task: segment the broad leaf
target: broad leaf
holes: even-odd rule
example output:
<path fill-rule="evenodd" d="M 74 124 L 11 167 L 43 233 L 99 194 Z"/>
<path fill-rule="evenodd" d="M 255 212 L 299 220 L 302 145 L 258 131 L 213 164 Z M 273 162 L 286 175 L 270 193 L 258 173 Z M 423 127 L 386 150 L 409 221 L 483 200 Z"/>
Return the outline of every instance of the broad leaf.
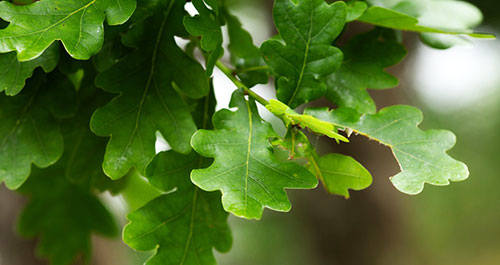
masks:
<path fill-rule="evenodd" d="M 58 123 L 54 117 L 68 117 L 74 112 L 74 101 L 71 83 L 62 76 L 58 75 L 53 79 L 47 80 L 41 73 L 31 79 L 22 92 L 14 97 L 0 95 L 0 181 L 4 181 L 7 187 L 11 189 L 17 189 L 29 177 L 32 162 L 39 167 L 44 168 L 53 164 L 61 157 L 63 150 L 63 141 Z"/>
<path fill-rule="evenodd" d="M 245 85 L 251 87 L 260 83 L 264 84 L 268 82 L 269 78 L 267 72 L 265 64 L 260 51 L 254 44 L 251 36 L 242 26 L 238 18 L 228 13 L 224 17 L 227 23 L 227 27 L 229 39 L 230 42 L 228 47 L 230 52 L 231 62 L 235 67 L 239 77 Z"/>
<path fill-rule="evenodd" d="M 361 113 L 376 113 L 376 108 L 375 103 L 366 89 L 382 89 L 391 88 L 397 86 L 398 82 L 397 78 L 384 71 L 385 68 L 396 64 L 402 60 L 406 53 L 405 48 L 396 39 L 391 32 L 377 29 L 370 32 L 356 36 L 348 42 L 346 46 L 342 48 L 344 55 L 344 60 L 339 70 L 327 78 L 327 90 L 326 97 L 333 103 L 340 107 L 347 107 L 355 109 Z"/>
<path fill-rule="evenodd" d="M 422 37 L 425 42 L 430 45 L 437 48 L 448 48 L 458 43 L 467 41 L 460 36 L 448 36 L 440 33 L 455 35 L 465 35 L 478 38 L 494 38 L 494 36 L 489 34 L 482 34 L 474 33 L 472 29 L 478 26 L 482 20 L 482 14 L 476 7 L 469 3 L 461 1 L 451 0 L 370 0 L 367 1 L 374 6 L 370 7 L 358 20 L 379 26 L 401 30 L 414 31 L 423 33 Z"/>
<path fill-rule="evenodd" d="M 91 122 L 91 128 L 99 136 L 111 136 L 107 149 L 103 166 L 105 173 L 114 180 L 125 175 L 133 167 L 143 173 L 148 163 L 153 159 L 155 152 L 156 131 L 160 132 L 174 150 L 183 153 L 188 153 L 191 149 L 189 143 L 191 135 L 197 130 L 188 107 L 178 93 L 194 98 L 200 98 L 207 94 L 209 89 L 208 80 L 202 67 L 193 59 L 184 53 L 175 43 L 169 27 L 170 15 L 183 5 L 175 4 L 170 13 L 157 15 L 144 22 L 147 27 L 138 27 L 145 30 L 144 34 L 143 48 L 139 49 L 122 59 L 110 69 L 98 75 L 95 83 L 109 92 L 121 94 L 108 104 L 95 112 Z"/>
<path fill-rule="evenodd" d="M 191 265 L 216 265 L 212 248 L 224 253 L 230 249 L 232 241 L 227 219 L 228 214 L 221 208 L 219 193 L 207 193 L 197 188 L 190 182 L 189 175 L 192 169 L 206 165 L 206 159 L 201 157 L 194 153 L 187 155 L 178 154 L 173 151 L 161 152 L 153 161 L 147 171 L 147 177 L 153 185 L 165 191 L 175 190 L 160 196 L 139 209 L 128 215 L 130 222 L 124 229 L 124 241 L 130 246 L 138 250 L 150 250 L 155 249 L 155 253 L 145 264 L 150 265 L 176 265 L 180 264 Z"/>
<path fill-rule="evenodd" d="M 104 32 L 103 23 L 106 17 L 109 25 L 116 25 L 124 23 L 132 14 L 136 4 L 135 0 L 75 0 L 71 1 L 59 0 L 42 0 L 29 5 L 21 6 L 5 1 L 0 1 L 0 18 L 11 23 L 4 29 L 0 30 L 0 52 L 17 51 L 19 61 L 26 61 L 40 56 L 55 40 L 60 40 L 70 55 L 76 59 L 86 59 L 98 52 L 102 45 Z"/>
<path fill-rule="evenodd" d="M 382 109 L 378 114 L 367 114 L 359 116 L 356 112 L 348 109 L 341 109 L 334 111 L 329 111 L 325 109 L 308 109 L 306 113 L 366 136 L 391 148 L 400 166 L 402 172 L 391 178 L 392 183 L 402 192 L 410 194 L 419 194 L 423 189 L 425 183 L 436 185 L 448 185 L 450 181 L 461 181 L 466 179 L 469 173 L 466 165 L 450 157 L 445 152 L 454 146 L 456 138 L 451 132 L 442 130 L 433 130 L 423 131 L 418 128 L 423 119 L 422 113 L 418 109 L 408 106 L 393 106 Z"/>
<path fill-rule="evenodd" d="M 349 189 L 355 190 L 357 191 L 365 189 L 371 185 L 372 181 L 372 176 L 362 165 L 351 157 L 339 154 L 332 153 L 321 157 L 317 161 L 317 165 L 321 173 L 320 178 L 323 183 L 326 190 L 331 193 L 349 198 Z"/>
<path fill-rule="evenodd" d="M 279 100 L 285 103 L 293 109 L 302 104 L 318 98 L 324 95 L 326 88 L 323 78 L 338 69 L 342 61 L 342 52 L 331 45 L 343 29 L 346 18 L 346 5 L 342 2 L 336 2 L 328 5 L 324 0 L 302 0 L 294 2 L 290 0 L 276 0 L 273 11 L 274 22 L 284 42 L 274 39 L 265 42 L 261 48 L 267 63 L 277 75 L 277 95 Z"/>
<path fill-rule="evenodd" d="M 191 177 L 192 181 L 203 190 L 210 191 L 220 190 L 223 194 L 222 201 L 225 210 L 241 217 L 257 219 L 261 217 L 264 207 L 279 211 L 288 211 L 291 207 L 284 188 L 301 188 L 305 189 L 314 188 L 317 184 L 317 180 L 304 168 L 292 162 L 280 162 L 271 151 L 270 139 L 277 137 L 270 124 L 263 121 L 258 114 L 255 102 L 251 100 L 247 101 L 241 91 L 234 91 L 230 106 L 238 109 L 235 113 L 225 109 L 217 112 L 213 119 L 214 130 L 200 130 L 192 137 L 192 146 L 201 155 L 216 159 L 209 168 L 193 170 Z"/>
<path fill-rule="evenodd" d="M 33 60 L 24 62 L 19 62 L 14 52 L 4 54 L 0 54 L 0 65 L 2 66 L 0 69 L 0 92 L 5 91 L 5 95 L 13 96 L 19 93 L 25 85 L 26 79 L 32 76 L 34 69 L 41 67 L 47 74 L 56 68 L 59 58 L 59 53 L 57 45 L 52 45 L 39 57 Z"/>
<path fill-rule="evenodd" d="M 48 259 L 52 265 L 67 265 L 72 264 L 80 257 L 84 260 L 89 261 L 91 256 L 91 234 L 96 233 L 106 236 L 117 236 L 117 227 L 111 215 L 94 194 L 79 186 L 72 184 L 65 178 L 64 168 L 54 166 L 47 169 L 37 169 L 22 187 L 21 192 L 29 196 L 30 200 L 20 216 L 18 226 L 20 234 L 27 237 L 38 237 L 37 253 L 42 257 Z"/>

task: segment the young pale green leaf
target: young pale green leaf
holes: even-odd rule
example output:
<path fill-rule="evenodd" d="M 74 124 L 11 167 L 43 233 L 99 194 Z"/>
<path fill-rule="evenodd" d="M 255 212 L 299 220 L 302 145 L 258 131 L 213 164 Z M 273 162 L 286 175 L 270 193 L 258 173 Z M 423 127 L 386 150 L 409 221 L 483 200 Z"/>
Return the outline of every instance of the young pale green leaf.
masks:
<path fill-rule="evenodd" d="M 312 132 L 327 136 L 334 139 L 338 141 L 349 142 L 347 138 L 337 133 L 337 128 L 333 124 L 318 119 L 310 115 L 299 114 L 283 103 L 277 100 L 271 99 L 268 105 L 265 106 L 270 112 L 277 116 L 281 118 L 285 121 L 287 127 L 291 125 L 297 125 L 303 128 L 309 128 Z"/>
<path fill-rule="evenodd" d="M 402 172 L 391 178 L 392 183 L 401 191 L 408 194 L 419 194 L 423 189 L 425 183 L 436 185 L 448 185 L 450 181 L 461 181 L 466 179 L 469 173 L 466 165 L 450 157 L 445 153 L 455 145 L 456 137 L 451 132 L 442 130 L 433 130 L 423 131 L 418 128 L 423 119 L 422 112 L 411 106 L 393 106 L 382 109 L 378 114 L 365 114 L 361 116 L 351 109 L 340 109 L 333 111 L 325 109 L 307 109 L 306 113 L 353 131 L 383 144 L 391 148 L 400 166 Z"/>
<path fill-rule="evenodd" d="M 324 95 L 326 88 L 323 77 L 334 72 L 340 67 L 342 60 L 342 52 L 331 44 L 340 33 L 344 26 L 347 14 L 345 2 L 336 2 L 328 5 L 324 0 L 302 0 L 298 1 L 286 0 L 276 0 L 273 11 L 274 22 L 285 44 L 281 40 L 272 39 L 267 41 L 262 45 L 261 50 L 267 63 L 277 75 L 277 95 L 279 100 L 294 108 L 302 104 L 318 98 Z"/>
<path fill-rule="evenodd" d="M 231 62 L 236 69 L 238 76 L 244 84 L 250 87 L 260 83 L 264 84 L 268 82 L 269 79 L 265 64 L 260 51 L 254 44 L 251 36 L 242 26 L 238 18 L 230 14 L 226 10 L 225 18 L 227 25 L 228 34 L 230 42 L 228 48 L 230 52 Z"/>
<path fill-rule="evenodd" d="M 331 193 L 349 198 L 349 189 L 359 191 L 368 188 L 372 182 L 372 176 L 361 164 L 351 157 L 339 154 L 333 153 L 320 157 L 316 162 L 321 174 L 320 178 L 323 183 L 326 190 Z"/>
<path fill-rule="evenodd" d="M 124 229 L 124 241 L 130 246 L 138 250 L 156 250 L 154 255 L 145 263 L 149 265 L 176 265 L 180 264 L 191 265 L 215 265 L 216 263 L 213 253 L 213 248 L 224 253 L 230 249 L 232 241 L 227 219 L 228 214 L 221 207 L 219 193 L 207 193 L 195 187 L 190 181 L 189 177 L 191 170 L 207 164 L 208 160 L 194 153 L 185 155 L 170 151 L 160 153 L 153 161 L 148 168 L 146 176 L 153 185 L 165 191 L 174 190 L 153 200 L 140 209 L 133 212 L 128 216 L 130 222 Z"/>
<path fill-rule="evenodd" d="M 117 227 L 111 215 L 94 194 L 85 189 L 70 183 L 64 176 L 64 167 L 54 166 L 47 169 L 35 169 L 30 179 L 20 188 L 21 192 L 26 194 L 30 197 L 30 201 L 20 215 L 18 229 L 21 235 L 28 237 L 39 237 L 37 251 L 38 255 L 49 260 L 51 265 L 66 265 L 73 264 L 77 258 L 83 256 L 83 260 L 89 261 L 91 256 L 91 234 L 96 233 L 106 236 L 114 236 L 118 234 Z"/>
<path fill-rule="evenodd" d="M 434 0 L 367 0 L 372 5 L 358 20 L 363 22 L 385 27 L 401 30 L 413 31 L 422 33 L 422 40 L 433 47 L 440 48 L 448 48 L 454 45 L 466 41 L 461 35 L 465 35 L 477 38 L 494 38 L 494 36 L 489 34 L 479 34 L 473 32 L 473 28 L 477 27 L 482 21 L 482 14 L 476 7 L 469 3 L 463 1 L 449 0 L 442 1 Z M 442 35 L 444 34 L 458 35 L 456 36 Z"/>
<path fill-rule="evenodd" d="M 0 95 L 0 181 L 4 182 L 9 189 L 16 189 L 21 186 L 29 176 L 32 163 L 43 168 L 47 167 L 55 163 L 63 153 L 63 141 L 59 125 L 54 117 L 68 117 L 74 110 L 74 93 L 71 83 L 62 76 L 58 75 L 54 80 L 47 80 L 41 73 L 31 79 L 21 93 L 14 97 Z"/>
<path fill-rule="evenodd" d="M 255 102 L 245 100 L 243 92 L 238 90 L 233 95 L 230 106 L 238 108 L 237 112 L 232 112 L 226 109 L 216 113 L 213 119 L 214 130 L 200 130 L 194 134 L 191 142 L 194 149 L 200 154 L 206 157 L 216 158 L 214 162 L 209 168 L 193 170 L 191 180 L 200 188 L 207 191 L 221 190 L 223 194 L 222 201 L 225 210 L 241 217 L 259 219 L 262 215 L 264 206 L 279 211 L 289 211 L 291 207 L 284 188 L 301 188 L 305 189 L 314 188 L 317 184 L 317 180 L 304 168 L 292 162 L 282 162 L 275 157 L 270 149 L 270 139 L 277 137 L 270 124 L 263 121 L 258 114 Z"/>
<path fill-rule="evenodd" d="M 103 23 L 105 17 L 110 25 L 123 24 L 132 14 L 136 5 L 135 0 L 75 0 L 71 1 L 59 0 L 44 0 L 28 5 L 15 5 L 7 1 L 0 1 L 0 18 L 10 22 L 8 26 L 0 31 L 0 52 L 17 51 L 19 61 L 27 61 L 40 56 L 55 40 L 60 40 L 70 55 L 76 59 L 88 59 L 93 55 L 98 52 L 102 45 L 104 32 Z"/>
<path fill-rule="evenodd" d="M 57 45 L 51 45 L 41 56 L 33 60 L 24 62 L 19 62 L 14 52 L 4 54 L 0 54 L 0 65 L 2 66 L 0 69 L 0 92 L 5 91 L 5 95 L 13 96 L 19 93 L 25 85 L 26 79 L 32 76 L 33 72 L 36 68 L 40 67 L 47 73 L 55 69 L 59 60 L 59 53 Z"/>
<path fill-rule="evenodd" d="M 326 98 L 340 107 L 347 107 L 352 108 L 361 113 L 376 113 L 376 108 L 375 103 L 366 89 L 383 89 L 395 87 L 398 83 L 398 79 L 383 70 L 386 68 L 396 64 L 401 61 L 406 54 L 404 46 L 399 43 L 390 31 L 376 29 L 375 30 L 356 36 L 348 42 L 346 46 L 342 48 L 344 55 L 344 60 L 339 70 L 327 78 L 327 89 Z"/>
<path fill-rule="evenodd" d="M 182 51 L 175 43 L 173 37 L 170 33 L 169 23 L 170 13 L 164 14 L 159 14 L 144 22 L 147 27 L 140 27 L 144 30 L 145 46 L 126 56 L 110 69 L 98 75 L 95 83 L 110 93 L 121 93 L 114 100 L 94 113 L 91 123 L 91 128 L 99 136 L 111 136 L 107 149 L 103 166 L 105 173 L 113 179 L 117 179 L 128 173 L 131 168 L 135 168 L 143 173 L 148 163 L 153 159 L 155 152 L 156 131 L 160 132 L 175 150 L 182 153 L 188 153 L 191 149 L 189 142 L 192 134 L 197 130 L 188 107 L 179 94 L 180 93 L 192 98 L 200 98 L 207 94 L 209 90 L 208 79 L 201 65 Z M 173 8 L 182 8 L 182 5 L 174 5 Z"/>

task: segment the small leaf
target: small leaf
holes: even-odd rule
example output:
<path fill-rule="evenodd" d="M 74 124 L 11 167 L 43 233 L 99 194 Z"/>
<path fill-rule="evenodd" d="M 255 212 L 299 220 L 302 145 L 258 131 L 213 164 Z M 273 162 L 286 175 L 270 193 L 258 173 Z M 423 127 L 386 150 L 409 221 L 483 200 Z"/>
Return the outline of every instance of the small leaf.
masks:
<path fill-rule="evenodd" d="M 340 195 L 349 198 L 349 189 L 355 190 L 357 191 L 365 189 L 371 185 L 372 181 L 372 176 L 362 165 L 351 157 L 339 154 L 332 153 L 319 158 L 317 162 L 319 168 L 321 172 L 321 179 L 327 191 L 333 194 Z"/>
<path fill-rule="evenodd" d="M 135 168 L 142 173 L 155 154 L 156 131 L 160 132 L 174 150 L 183 153 L 188 153 L 191 149 L 189 142 L 192 134 L 197 130 L 188 106 L 178 93 L 194 98 L 200 98 L 207 94 L 209 90 L 208 79 L 201 65 L 182 51 L 175 43 L 169 27 L 170 14 L 177 11 L 173 10 L 168 14 L 160 13 L 145 21 L 147 27 L 138 27 L 145 30 L 144 48 L 131 53 L 107 71 L 99 74 L 96 80 L 97 85 L 112 93 L 121 93 L 114 100 L 94 113 L 91 123 L 92 130 L 99 136 L 110 136 L 111 138 L 107 147 L 103 167 L 106 174 L 113 179 L 117 179 L 128 173 L 130 169 Z M 182 8 L 182 5 L 175 5 L 174 8 Z"/>
<path fill-rule="evenodd" d="M 195 7 L 199 13 L 193 17 L 184 17 L 184 24 L 186 29 L 192 36 L 201 36 L 201 47 L 204 51 L 209 52 L 214 51 L 218 47 L 222 45 L 222 33 L 220 25 L 217 20 L 215 16 L 215 11 L 208 9 L 203 0 L 193 0 L 192 2 Z"/>
<path fill-rule="evenodd" d="M 345 58 L 339 70 L 327 78 L 327 91 L 326 96 L 328 100 L 340 107 L 347 107 L 352 108 L 361 113 L 376 113 L 376 108 L 375 103 L 366 89 L 383 89 L 395 87 L 398 83 L 398 79 L 383 70 L 400 62 L 406 54 L 404 46 L 397 42 L 391 32 L 378 29 L 374 30 L 357 36 L 350 40 L 345 47 L 342 48 Z"/>
<path fill-rule="evenodd" d="M 55 40 L 60 40 L 70 55 L 76 59 L 86 60 L 98 52 L 102 45 L 104 32 L 103 23 L 105 17 L 110 25 L 116 25 L 124 23 L 132 14 L 136 5 L 135 0 L 44 0 L 28 5 L 15 5 L 7 1 L 0 1 L 0 18 L 11 23 L 4 29 L 0 30 L 0 52 L 17 51 L 19 61 L 26 61 L 39 57 Z"/>
<path fill-rule="evenodd" d="M 299 114 L 281 102 L 277 100 L 271 99 L 266 107 L 270 112 L 281 118 L 285 121 L 287 127 L 290 125 L 297 125 L 303 128 L 307 128 L 316 133 L 327 136 L 336 140 L 339 141 L 349 142 L 349 140 L 343 136 L 337 133 L 337 128 L 333 124 L 318 119 L 310 115 Z"/>
<path fill-rule="evenodd" d="M 2 67 L 0 70 L 0 92 L 5 91 L 5 95 L 13 96 L 19 93 L 25 85 L 26 79 L 32 76 L 33 72 L 36 68 L 40 67 L 47 73 L 55 69 L 59 60 L 59 53 L 57 45 L 52 45 L 39 57 L 33 60 L 24 62 L 19 62 L 14 52 L 4 54 L 0 54 L 0 64 Z"/>
<path fill-rule="evenodd" d="M 258 114 L 255 102 L 245 100 L 243 93 L 236 90 L 232 98 L 230 106 L 239 108 L 235 113 L 225 109 L 216 113 L 213 120 L 215 130 L 200 130 L 193 135 L 192 146 L 201 155 L 216 159 L 209 168 L 193 170 L 191 177 L 192 181 L 203 190 L 210 191 L 220 190 L 223 194 L 222 201 L 225 210 L 241 217 L 257 219 L 261 217 L 264 207 L 279 211 L 288 211 L 291 207 L 284 188 L 300 188 L 307 189 L 316 187 L 317 181 L 306 169 L 292 162 L 280 162 L 270 150 L 271 146 L 269 140 L 277 136 L 269 123 L 264 122 Z"/>
<path fill-rule="evenodd" d="M 359 163 L 351 157 L 339 154 L 332 153 L 319 157 L 316 151 L 305 134 L 295 128 L 290 128 L 283 139 L 279 138 L 273 141 L 274 149 L 275 153 L 283 160 L 291 160 L 296 163 L 306 165 L 313 174 L 320 180 L 327 191 L 332 194 L 339 195 L 349 198 L 349 189 L 358 191 L 366 188 L 370 186 L 372 182 L 371 174 Z"/>
<path fill-rule="evenodd" d="M 433 130 L 423 131 L 418 128 L 423 119 L 422 112 L 412 106 L 393 106 L 382 109 L 379 113 L 359 115 L 351 109 L 340 109 L 332 112 L 325 109 L 307 109 L 306 113 L 345 128 L 349 128 L 356 132 L 381 143 L 391 148 L 400 166 L 402 172 L 391 178 L 392 182 L 398 190 L 408 194 L 419 194 L 423 189 L 425 183 L 436 185 L 448 185 L 450 181 L 462 181 L 468 177 L 469 172 L 465 164 L 450 157 L 446 152 L 454 146 L 456 138 L 451 132 L 442 130 Z"/>
<path fill-rule="evenodd" d="M 187 31 L 192 35 L 201 37 L 200 47 L 205 53 L 206 61 L 207 75 L 211 75 L 216 62 L 222 56 L 224 51 L 222 47 L 222 43 L 223 39 L 221 27 L 218 16 L 219 11 L 216 1 L 206 1 L 212 9 L 211 11 L 205 4 L 203 0 L 193 0 L 192 2 L 199 14 L 192 17 L 186 16 L 184 19 L 184 24 Z"/>
<path fill-rule="evenodd" d="M 293 109 L 302 104 L 318 98 L 324 95 L 326 88 L 323 79 L 326 75 L 333 73 L 339 68 L 342 61 L 342 54 L 340 50 L 330 45 L 343 29 L 347 13 L 345 2 L 336 2 L 328 5 L 324 0 L 301 0 L 296 3 L 291 0 L 276 0 L 273 11 L 274 22 L 283 41 L 272 39 L 267 41 L 262 45 L 261 50 L 267 63 L 277 76 L 277 98 Z"/>

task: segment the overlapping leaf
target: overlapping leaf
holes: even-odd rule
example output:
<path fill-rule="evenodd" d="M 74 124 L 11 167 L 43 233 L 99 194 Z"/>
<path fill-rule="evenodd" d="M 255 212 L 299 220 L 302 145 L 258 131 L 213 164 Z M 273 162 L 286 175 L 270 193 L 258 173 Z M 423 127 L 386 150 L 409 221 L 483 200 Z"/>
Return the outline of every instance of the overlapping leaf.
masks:
<path fill-rule="evenodd" d="M 145 264 L 150 265 L 176 265 L 180 264 L 191 265 L 215 265 L 216 263 L 213 253 L 213 248 L 224 253 L 230 249 L 232 240 L 227 220 L 228 215 L 221 207 L 219 193 L 207 193 L 195 187 L 190 181 L 189 177 L 191 170 L 207 164 L 205 159 L 194 153 L 187 155 L 178 154 L 173 151 L 167 151 L 159 154 L 153 161 L 148 169 L 146 176 L 152 184 L 164 191 L 175 190 L 169 193 L 158 197 L 139 209 L 128 215 L 129 222 L 124 231 L 124 241 L 130 246 L 138 250 L 150 250 L 155 249 L 155 253 Z"/>
<path fill-rule="evenodd" d="M 40 56 L 55 40 L 60 40 L 70 55 L 76 59 L 86 59 L 98 52 L 102 45 L 104 32 L 103 27 L 103 20 L 107 19 L 108 24 L 113 25 L 122 24 L 132 15 L 136 4 L 135 0 L 75 0 L 71 1 L 59 0 L 45 0 L 22 6 L 5 1 L 0 1 L 0 18 L 11 23 L 4 29 L 0 30 L 0 52 L 17 51 L 19 61 L 26 61 Z"/>
<path fill-rule="evenodd" d="M 89 260 L 91 256 L 91 236 L 93 232 L 106 236 L 115 236 L 117 232 L 117 227 L 111 215 L 101 203 L 96 196 L 84 188 L 70 183 L 65 177 L 64 168 L 59 165 L 44 169 L 35 169 L 29 180 L 22 186 L 21 191 L 30 197 L 30 201 L 20 215 L 18 227 L 19 231 L 25 237 L 39 237 L 37 249 L 38 255 L 49 260 L 52 265 L 67 265 L 72 264 L 80 257 L 84 260 Z"/>
<path fill-rule="evenodd" d="M 74 111 L 74 93 L 70 82 L 60 76 L 47 80 L 42 74 L 38 74 L 31 80 L 20 94 L 14 97 L 10 97 L 0 94 L 0 181 L 4 182 L 9 189 L 17 189 L 29 176 L 32 163 L 43 168 L 53 164 L 61 157 L 63 150 L 63 141 L 58 123 L 54 117 L 66 117 Z M 55 101 L 56 94 L 58 99 Z"/>
<path fill-rule="evenodd" d="M 17 94 L 21 91 L 25 84 L 26 79 L 32 76 L 34 69 L 41 67 L 46 72 L 51 72 L 57 65 L 59 57 L 59 54 L 57 45 L 52 45 L 39 57 L 33 60 L 24 62 L 19 62 L 14 52 L 4 54 L 0 54 L 0 65 L 2 66 L 0 69 L 0 92 L 5 91 L 5 95 L 13 96 Z"/>
<path fill-rule="evenodd" d="M 267 63 L 277 75 L 278 79 L 277 86 L 277 95 L 279 100 L 289 105 L 292 109 L 302 104 L 323 96 L 326 90 L 326 86 L 322 79 L 327 75 L 337 71 L 342 61 L 342 52 L 331 45 L 344 27 L 347 12 L 345 3 L 339 2 L 328 4 L 322 0 L 301 0 L 296 2 L 289 0 L 276 0 L 273 11 L 274 21 L 279 33 L 285 44 L 278 40 L 274 39 L 265 42 L 261 48 Z"/>
<path fill-rule="evenodd" d="M 101 136 L 111 136 L 107 149 L 103 166 L 105 173 L 113 179 L 121 178 L 133 167 L 142 173 L 155 154 L 156 131 L 160 132 L 175 150 L 182 153 L 188 153 L 191 148 L 189 144 L 191 135 L 197 130 L 188 107 L 178 93 L 194 98 L 200 98 L 207 94 L 209 89 L 208 80 L 202 67 L 193 59 L 184 53 L 175 43 L 170 31 L 170 17 L 173 12 L 183 12 L 183 2 L 171 2 L 170 13 L 157 15 L 145 21 L 147 27 L 137 27 L 144 30 L 142 41 L 144 46 L 122 59 L 110 69 L 100 74 L 96 80 L 96 84 L 109 92 L 121 94 L 107 105 L 97 110 L 92 118 L 91 127 L 94 132 Z"/>
<path fill-rule="evenodd" d="M 209 168 L 194 170 L 191 175 L 192 181 L 203 190 L 210 191 L 220 190 L 223 194 L 222 199 L 224 209 L 240 217 L 260 219 L 264 207 L 280 211 L 288 211 L 291 207 L 284 188 L 314 188 L 317 184 L 317 180 L 306 169 L 292 162 L 281 162 L 273 154 L 270 149 L 270 138 L 277 137 L 270 124 L 263 121 L 259 116 L 254 102 L 245 100 L 243 92 L 237 90 L 233 95 L 230 106 L 238 108 L 237 112 L 232 112 L 226 109 L 216 113 L 213 119 L 214 130 L 200 130 L 192 137 L 192 146 L 200 154 L 206 157 L 216 158 L 214 162 Z"/>
<path fill-rule="evenodd" d="M 65 153 L 60 162 L 62 167 L 64 167 L 64 174 L 70 182 L 89 189 L 103 191 L 108 190 L 112 192 L 116 192 L 123 188 L 125 180 L 111 181 L 104 173 L 102 167 L 107 139 L 95 135 L 90 130 L 89 125 L 92 113 L 100 106 L 104 105 L 112 96 L 94 87 L 93 82 L 95 78 L 94 70 L 85 64 L 85 75 L 82 81 L 81 87 L 78 91 L 78 110 L 72 119 L 65 120 L 62 124 L 61 128 L 63 135 Z"/>
<path fill-rule="evenodd" d="M 416 194 L 422 191 L 425 183 L 436 185 L 448 185 L 450 181 L 460 181 L 466 179 L 469 173 L 466 165 L 450 157 L 446 152 L 455 145 L 456 138 L 451 132 L 442 130 L 433 130 L 423 131 L 418 128 L 423 119 L 422 114 L 418 109 L 408 106 L 393 106 L 382 109 L 378 114 L 367 114 L 359 116 L 356 112 L 348 109 L 340 109 L 332 112 L 325 109 L 308 109 L 306 113 L 340 126 L 351 129 L 358 133 L 377 141 L 391 148 L 400 166 L 402 172 L 391 178 L 392 183 L 401 191 L 410 194 Z"/>
<path fill-rule="evenodd" d="M 444 35 L 440 33 L 455 35 L 467 35 L 471 37 L 484 38 L 494 38 L 494 36 L 489 34 L 479 34 L 473 32 L 473 28 L 477 27 L 482 21 L 482 14 L 476 7 L 469 3 L 463 1 L 449 0 L 367 0 L 372 5 L 359 19 L 360 21 L 373 24 L 379 26 L 392 28 L 402 30 L 414 31 L 423 33 L 421 38 L 428 44 L 437 48 L 447 48 L 466 40 L 460 36 Z"/>
<path fill-rule="evenodd" d="M 367 91 L 366 88 L 377 89 L 383 89 L 395 87 L 398 83 L 398 79 L 383 70 L 397 63 L 406 55 L 405 47 L 399 44 L 391 32 L 377 29 L 376 30 L 354 37 L 342 50 L 344 53 L 344 60 L 339 70 L 327 78 L 327 89 L 326 98 L 340 107 L 347 107 L 355 109 L 361 113 L 376 113 L 376 108 L 375 103 Z"/>

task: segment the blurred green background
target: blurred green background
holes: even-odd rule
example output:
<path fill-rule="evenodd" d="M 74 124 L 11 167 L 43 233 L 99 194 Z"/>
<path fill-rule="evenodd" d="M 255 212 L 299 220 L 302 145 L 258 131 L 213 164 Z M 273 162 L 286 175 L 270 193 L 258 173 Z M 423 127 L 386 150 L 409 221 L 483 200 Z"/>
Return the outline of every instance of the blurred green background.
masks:
<path fill-rule="evenodd" d="M 289 213 L 273 213 L 267 210 L 261 222 L 230 218 L 234 239 L 233 248 L 230 253 L 217 255 L 221 265 L 337 265 L 411 265 L 415 264 L 438 265 L 500 264 L 500 191 L 500 156 L 498 152 L 500 145 L 500 41 L 474 41 L 472 45 L 457 47 L 444 51 L 431 49 L 422 45 L 414 34 L 404 34 L 409 55 L 403 62 L 390 70 L 402 80 L 399 88 L 373 93 L 379 107 L 396 104 L 413 104 L 424 111 L 425 120 L 421 127 L 425 129 L 440 128 L 452 130 L 457 136 L 457 146 L 450 152 L 454 157 L 467 163 L 472 174 L 467 181 L 444 187 L 427 186 L 422 194 L 415 196 L 402 195 L 391 186 L 388 177 L 398 172 L 398 167 L 389 150 L 379 144 L 357 137 L 351 145 L 330 145 L 322 139 L 316 140 L 321 148 L 352 155 L 374 174 L 374 184 L 367 190 L 353 193 L 349 200 L 329 195 L 321 188 L 311 191 L 289 191 L 294 209 Z M 35 242 L 18 238 L 14 231 L 15 217 L 23 203 L 23 199 L 1 186 L 0 191 L 0 265 L 45 264 L 34 259 L 32 253 Z M 271 16 L 272 1 L 234 1 L 244 25 L 252 34 L 257 45 L 273 34 Z M 114 240 L 95 238 L 93 264 L 141 264 L 149 253 L 133 253 L 118 238 Z M 500 2 L 492 0 L 473 1 L 485 14 L 485 23 L 480 30 L 495 33 L 500 32 Z M 120 199 L 105 196 L 108 206 L 119 216 L 128 211 Z M 367 26 L 354 24 L 351 29 L 357 31 L 368 30 Z M 269 90 L 265 87 L 261 87 L 262 94 Z M 122 225 L 126 221 L 121 217 Z"/>

